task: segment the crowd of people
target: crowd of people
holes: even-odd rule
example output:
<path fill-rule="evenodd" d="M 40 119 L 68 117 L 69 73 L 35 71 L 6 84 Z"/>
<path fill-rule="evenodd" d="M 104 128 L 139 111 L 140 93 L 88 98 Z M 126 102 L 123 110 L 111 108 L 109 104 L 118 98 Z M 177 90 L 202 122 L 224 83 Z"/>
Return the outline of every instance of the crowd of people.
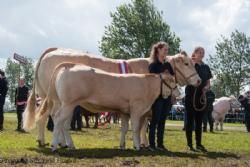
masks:
<path fill-rule="evenodd" d="M 186 86 L 185 91 L 184 106 L 185 104 L 185 117 L 184 128 L 186 136 L 187 146 L 189 150 L 194 151 L 199 150 L 204 152 L 208 151 L 202 143 L 202 131 L 206 132 L 208 122 L 210 128 L 210 132 L 213 132 L 213 120 L 212 115 L 213 107 L 213 103 L 215 99 L 215 95 L 211 90 L 210 80 L 212 77 L 211 71 L 208 65 L 203 62 L 205 51 L 203 47 L 197 47 L 193 50 L 192 59 L 196 70 L 201 80 L 200 86 L 196 87 L 190 85 Z M 150 120 L 149 131 L 149 148 L 151 151 L 158 150 L 166 151 L 167 147 L 164 144 L 164 135 L 166 119 L 176 98 L 176 97 L 171 96 L 164 98 L 161 94 L 152 106 L 152 119 Z M 167 43 L 163 42 L 159 42 L 153 45 L 150 55 L 150 64 L 148 68 L 150 73 L 158 74 L 168 71 L 171 75 L 175 74 L 169 62 L 165 58 L 168 54 L 169 47 Z M 23 78 L 21 78 L 15 92 L 15 100 L 17 116 L 17 131 L 24 132 L 22 128 L 22 115 L 24 111 L 29 94 L 29 90 L 27 86 L 25 86 L 25 82 Z M 4 73 L 1 69 L 0 74 L 0 129 L 2 132 L 4 119 L 3 109 L 8 89 L 8 83 Z M 247 131 L 250 132 L 250 90 L 244 95 L 240 96 L 239 99 L 246 112 L 245 122 L 246 122 Z M 82 127 L 82 120 L 81 107 L 76 105 L 71 124 L 71 130 L 80 130 Z M 51 117 L 50 117 L 47 128 L 53 132 L 53 122 Z M 193 147 L 193 131 L 195 131 L 196 148 Z"/>

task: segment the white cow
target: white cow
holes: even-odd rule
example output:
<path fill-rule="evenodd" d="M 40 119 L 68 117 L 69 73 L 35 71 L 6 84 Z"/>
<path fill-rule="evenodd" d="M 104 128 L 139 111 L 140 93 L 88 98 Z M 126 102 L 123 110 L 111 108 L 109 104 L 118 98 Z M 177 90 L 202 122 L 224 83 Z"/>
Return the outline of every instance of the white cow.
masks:
<path fill-rule="evenodd" d="M 239 108 L 241 105 L 234 96 L 229 96 L 231 97 L 222 97 L 216 100 L 213 105 L 213 109 L 212 116 L 215 122 L 215 126 L 217 131 L 218 130 L 218 126 L 220 123 L 220 129 L 222 132 L 223 128 L 223 124 L 225 117 L 225 116 L 231 108 Z"/>

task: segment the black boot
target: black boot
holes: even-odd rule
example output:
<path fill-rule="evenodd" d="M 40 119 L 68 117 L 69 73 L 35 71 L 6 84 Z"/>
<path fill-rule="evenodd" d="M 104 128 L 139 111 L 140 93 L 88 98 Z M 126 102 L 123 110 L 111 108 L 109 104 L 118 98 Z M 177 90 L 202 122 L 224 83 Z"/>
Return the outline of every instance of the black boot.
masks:
<path fill-rule="evenodd" d="M 202 151 L 203 152 L 207 152 L 207 149 L 202 145 L 200 144 L 196 146 L 196 149 Z"/>

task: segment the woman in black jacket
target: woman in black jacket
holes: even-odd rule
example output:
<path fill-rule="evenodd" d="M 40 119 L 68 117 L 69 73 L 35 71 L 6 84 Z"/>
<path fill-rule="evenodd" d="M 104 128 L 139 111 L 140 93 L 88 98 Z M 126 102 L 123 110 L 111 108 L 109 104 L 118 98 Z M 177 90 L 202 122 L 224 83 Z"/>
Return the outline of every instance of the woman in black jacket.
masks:
<path fill-rule="evenodd" d="M 165 121 L 168 114 L 170 110 L 172 105 L 171 103 L 171 99 L 170 95 L 167 99 L 165 99 L 160 95 L 157 99 L 152 106 L 152 118 L 150 122 L 149 133 L 149 141 L 150 145 L 149 148 L 152 152 L 153 150 L 158 149 L 162 151 L 166 151 L 167 150 L 164 145 L 163 142 L 165 125 Z M 164 42 L 157 42 L 159 43 L 154 44 L 151 50 L 151 52 L 150 56 L 151 62 L 149 66 L 149 72 L 152 73 L 159 74 L 167 71 L 171 74 L 174 75 L 173 69 L 171 67 L 170 63 L 166 62 L 166 57 L 168 53 L 168 44 Z M 157 128 L 157 146 L 156 148 L 155 141 L 155 132 Z"/>

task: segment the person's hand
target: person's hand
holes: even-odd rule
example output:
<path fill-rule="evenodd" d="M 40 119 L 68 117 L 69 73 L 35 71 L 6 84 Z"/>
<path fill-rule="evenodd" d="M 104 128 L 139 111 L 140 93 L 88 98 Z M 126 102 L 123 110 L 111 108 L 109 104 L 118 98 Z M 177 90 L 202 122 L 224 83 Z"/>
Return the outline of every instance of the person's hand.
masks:
<path fill-rule="evenodd" d="M 202 93 L 204 96 L 209 89 L 206 85 L 202 90 Z"/>

